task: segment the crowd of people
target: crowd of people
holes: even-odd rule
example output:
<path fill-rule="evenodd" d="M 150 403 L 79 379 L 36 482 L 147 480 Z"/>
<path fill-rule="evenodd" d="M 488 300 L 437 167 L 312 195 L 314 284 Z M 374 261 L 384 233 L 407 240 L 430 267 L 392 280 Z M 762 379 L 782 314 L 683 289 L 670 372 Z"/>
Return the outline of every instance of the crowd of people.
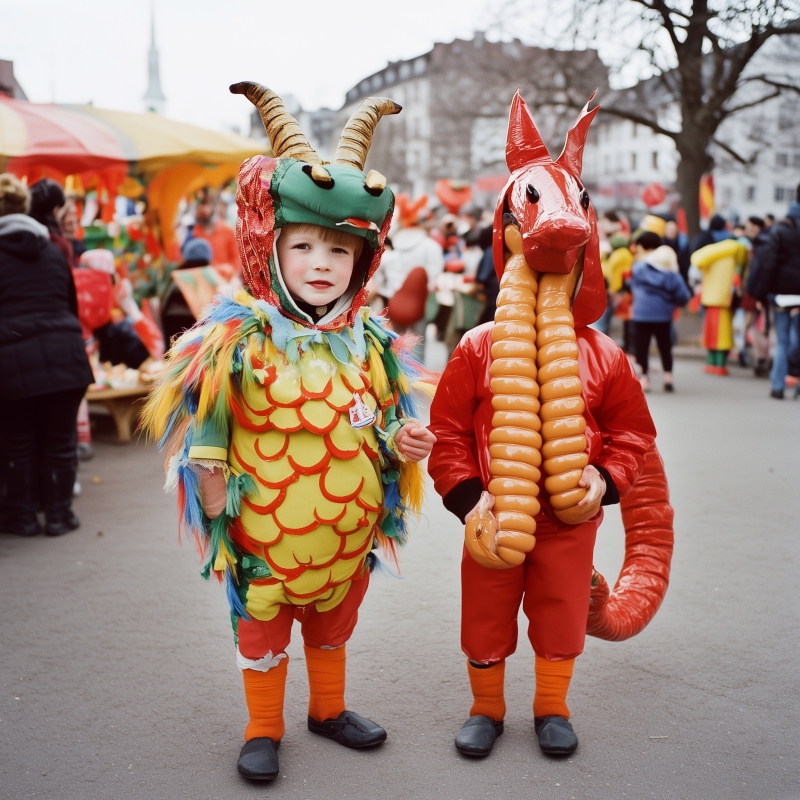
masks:
<path fill-rule="evenodd" d="M 601 244 L 608 295 L 607 312 L 595 327 L 609 334 L 614 316 L 623 322 L 622 348 L 635 356 L 644 390 L 649 390 L 649 349 L 652 338 L 656 339 L 664 373 L 664 390 L 673 391 L 671 349 L 676 340 L 675 322 L 683 305 L 703 312 L 703 346 L 707 349 L 706 372 L 717 375 L 728 375 L 727 363 L 732 350 L 741 366 L 752 368 L 756 377 L 770 377 L 772 398 L 783 399 L 788 389 L 797 397 L 800 369 L 800 239 L 800 201 L 790 204 L 786 217 L 776 221 L 772 215 L 750 217 L 741 225 L 716 214 L 694 240 L 679 232 L 676 220 L 647 215 L 634 232 L 623 215 L 611 212 L 600 220 Z"/>
<path fill-rule="evenodd" d="M 77 460 L 93 457 L 86 390 L 99 384 L 109 366 L 132 371 L 136 381 L 156 375 L 169 342 L 194 324 L 201 309 L 218 292 L 233 293 L 241 284 L 238 249 L 232 227 L 226 221 L 225 203 L 207 189 L 199 193 L 190 212 L 193 217 L 186 230 L 181 263 L 153 265 L 140 219 L 135 219 L 126 232 L 127 249 L 115 248 L 112 235 L 98 247 L 88 248 L 82 237 L 78 198 L 68 195 L 55 180 L 43 179 L 28 187 L 11 174 L 0 174 L 0 471 L 0 532 L 29 536 L 43 532 L 53 537 L 74 530 L 81 524 L 71 509 L 72 497 L 81 490 L 77 480 Z"/>
<path fill-rule="evenodd" d="M 200 190 L 181 217 L 182 261 L 175 265 L 156 259 L 142 219 L 129 225 L 125 253 L 110 245 L 88 248 L 81 235 L 81 207 L 55 181 L 44 179 L 28 188 L 9 174 L 0 176 L 0 393 L 3 454 L 0 487 L 0 529 L 28 535 L 41 531 L 36 511 L 45 511 L 45 532 L 55 536 L 79 525 L 70 508 L 76 473 L 76 448 L 82 459 L 93 456 L 85 390 L 96 381 L 101 364 L 117 364 L 133 370 L 156 370 L 170 342 L 196 322 L 202 307 L 217 293 L 232 295 L 242 286 L 240 254 L 228 215 L 232 193 Z M 650 345 L 655 339 L 661 363 L 664 391 L 674 391 L 672 350 L 677 338 L 675 322 L 683 306 L 702 311 L 707 373 L 725 375 L 731 350 L 740 364 L 769 379 L 773 398 L 800 391 L 800 186 L 797 197 L 783 219 L 751 217 L 739 226 L 717 214 L 692 242 L 673 219 L 647 215 L 634 228 L 623 213 L 607 212 L 598 221 L 603 271 L 607 288 L 607 310 L 594 327 L 614 336 L 636 366 L 644 391 L 651 390 Z M 499 288 L 492 255 L 492 215 L 474 204 L 431 210 L 427 197 L 400 196 L 380 267 L 368 285 L 368 304 L 387 315 L 396 331 L 416 336 L 415 355 L 424 361 L 426 330 L 431 324 L 450 354 L 467 331 L 493 318 Z"/>
<path fill-rule="evenodd" d="M 674 391 L 672 350 L 677 340 L 676 324 L 683 307 L 703 314 L 702 342 L 707 351 L 706 372 L 726 376 L 731 355 L 744 367 L 752 368 L 756 377 L 770 377 L 772 398 L 783 398 L 787 390 L 797 394 L 800 369 L 800 201 L 794 201 L 785 218 L 751 216 L 742 225 L 716 214 L 694 239 L 681 232 L 675 218 L 646 214 L 634 227 L 622 212 L 607 212 L 598 220 L 602 265 L 607 288 L 607 311 L 593 327 L 615 338 L 636 365 L 644 391 L 650 391 L 650 345 L 655 338 L 661 363 L 664 391 Z M 381 266 L 370 288 L 373 304 L 385 309 L 397 329 L 414 332 L 424 341 L 426 325 L 432 324 L 451 353 L 466 331 L 493 318 L 498 287 L 491 250 L 492 220 L 489 214 L 471 206 L 456 214 L 431 212 L 424 196 L 414 202 L 400 194 L 398 211 Z"/>

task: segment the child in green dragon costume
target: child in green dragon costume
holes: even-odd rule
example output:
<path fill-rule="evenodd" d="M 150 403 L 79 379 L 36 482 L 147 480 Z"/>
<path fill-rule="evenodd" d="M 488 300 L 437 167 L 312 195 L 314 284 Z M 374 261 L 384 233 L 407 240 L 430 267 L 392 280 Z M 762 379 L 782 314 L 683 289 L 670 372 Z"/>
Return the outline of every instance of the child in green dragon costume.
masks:
<path fill-rule="evenodd" d="M 428 454 L 436 438 L 415 420 L 409 382 L 420 375 L 402 342 L 365 308 L 366 282 L 378 266 L 395 202 L 380 173 L 362 171 L 374 127 L 382 114 L 401 110 L 389 100 L 369 98 L 346 125 L 333 164 L 323 164 L 275 93 L 251 82 L 230 87 L 257 105 L 276 157 L 254 157 L 243 163 L 239 176 L 237 233 L 247 291 L 212 304 L 203 318 L 174 344 L 166 368 L 146 407 L 145 424 L 168 455 L 168 485 L 177 488 L 183 526 L 194 534 L 205 557 L 204 573 L 225 580 L 250 718 L 238 763 L 239 773 L 252 780 L 271 780 L 278 775 L 277 749 L 284 732 L 283 701 L 288 659 L 286 651 L 294 618 L 301 620 L 310 689 L 308 729 L 354 749 L 376 746 L 387 738 L 382 727 L 344 708 L 345 644 L 353 631 L 379 545 L 390 551 L 405 538 L 407 512 L 420 509 L 422 474 L 418 462 Z"/>

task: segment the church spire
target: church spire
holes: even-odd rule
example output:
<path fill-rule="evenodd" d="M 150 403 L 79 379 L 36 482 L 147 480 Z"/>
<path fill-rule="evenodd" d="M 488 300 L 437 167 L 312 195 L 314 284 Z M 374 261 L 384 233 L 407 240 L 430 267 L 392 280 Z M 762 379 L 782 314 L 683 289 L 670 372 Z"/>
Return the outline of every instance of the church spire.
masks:
<path fill-rule="evenodd" d="M 155 26 L 154 11 L 151 11 L 151 41 L 148 53 L 148 85 L 147 90 L 143 98 L 145 106 L 145 110 L 151 111 L 164 115 L 166 104 L 166 99 L 161 88 L 159 70 L 159 56 L 155 40 Z"/>

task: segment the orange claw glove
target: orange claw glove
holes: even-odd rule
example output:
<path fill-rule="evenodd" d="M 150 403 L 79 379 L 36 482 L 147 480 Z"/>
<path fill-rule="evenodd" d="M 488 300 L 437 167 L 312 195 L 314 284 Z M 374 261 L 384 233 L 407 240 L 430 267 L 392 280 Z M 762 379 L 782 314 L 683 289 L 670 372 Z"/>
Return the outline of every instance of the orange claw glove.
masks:
<path fill-rule="evenodd" d="M 213 468 L 199 467 L 199 485 L 201 505 L 207 517 L 214 519 L 220 516 L 225 509 L 227 500 L 225 475 L 221 468 Z"/>
<path fill-rule="evenodd" d="M 532 550 L 535 544 L 535 536 L 516 532 L 505 533 L 498 530 L 498 524 L 492 510 L 495 498 L 489 492 L 483 492 L 478 504 L 466 517 L 465 545 L 470 556 L 480 565 L 492 569 L 505 569 L 517 566 L 523 562 L 526 554 Z"/>

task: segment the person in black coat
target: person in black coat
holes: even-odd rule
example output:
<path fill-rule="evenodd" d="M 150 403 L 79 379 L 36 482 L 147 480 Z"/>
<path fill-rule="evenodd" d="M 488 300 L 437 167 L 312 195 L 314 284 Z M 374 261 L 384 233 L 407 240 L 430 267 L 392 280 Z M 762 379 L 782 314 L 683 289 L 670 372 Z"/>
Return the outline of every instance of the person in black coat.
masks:
<path fill-rule="evenodd" d="M 61 251 L 51 241 L 47 227 L 26 214 L 29 202 L 27 189 L 10 173 L 0 175 L 0 471 L 5 497 L 0 497 L 3 512 L 2 531 L 22 535 L 34 535 L 40 531 L 36 515 L 36 498 L 41 497 L 46 520 L 45 533 L 57 536 L 79 527 L 79 522 L 70 509 L 77 467 L 76 446 L 76 419 L 78 406 L 93 377 L 85 351 L 77 311 L 77 302 L 72 274 Z"/>
<path fill-rule="evenodd" d="M 800 201 L 795 200 L 790 206 L 786 218 L 773 225 L 769 232 L 767 241 L 759 252 L 757 269 L 751 290 L 754 297 L 763 304 L 770 302 L 773 308 L 776 337 L 776 348 L 770 378 L 772 386 L 771 397 L 782 400 L 790 362 L 796 362 L 800 348 Z M 797 194 L 800 200 L 800 186 Z"/>

